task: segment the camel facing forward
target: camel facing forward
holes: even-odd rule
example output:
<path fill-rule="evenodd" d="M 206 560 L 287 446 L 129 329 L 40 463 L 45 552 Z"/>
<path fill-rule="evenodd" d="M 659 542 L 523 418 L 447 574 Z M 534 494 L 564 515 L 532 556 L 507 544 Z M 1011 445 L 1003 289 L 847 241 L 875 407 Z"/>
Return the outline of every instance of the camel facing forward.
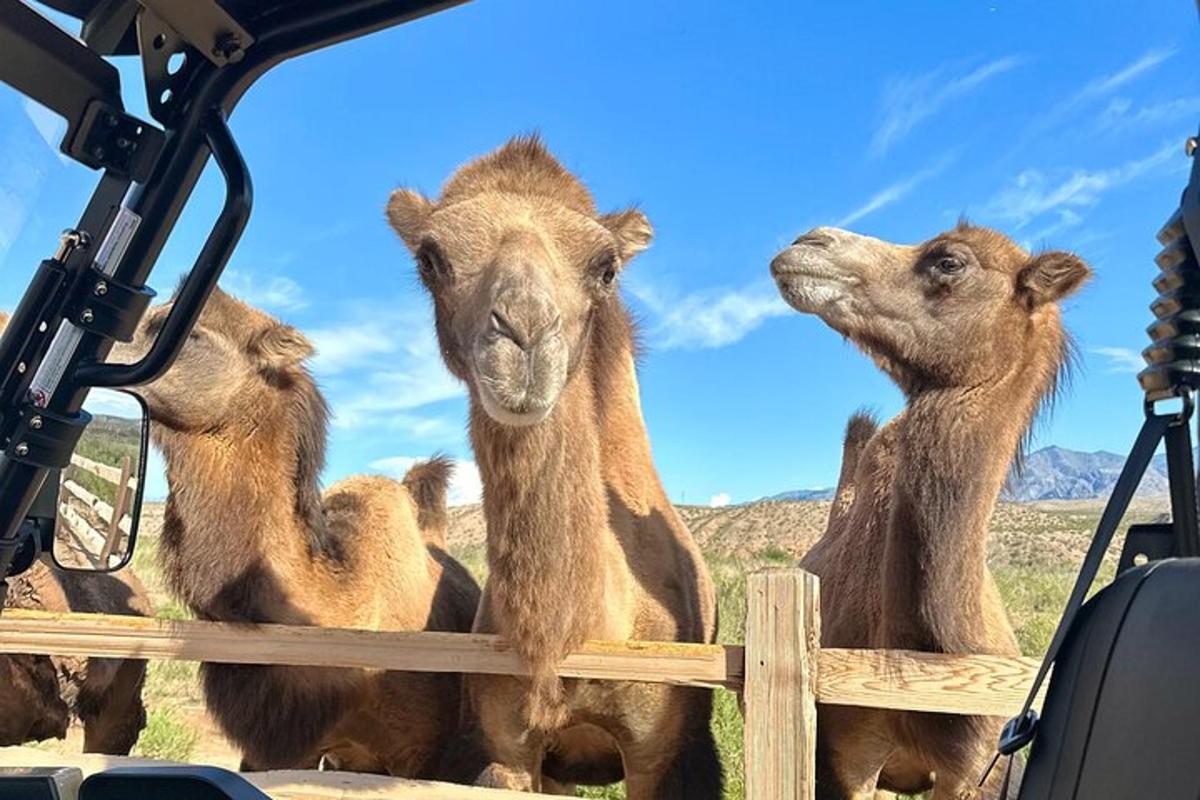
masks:
<path fill-rule="evenodd" d="M 722 774 L 710 726 L 712 695 L 707 689 L 557 679 L 556 664 L 586 639 L 712 642 L 716 632 L 715 594 L 704 562 L 687 529 L 668 500 L 656 473 L 640 408 L 632 326 L 616 290 L 617 272 L 649 243 L 653 231 L 639 211 L 599 214 L 589 191 L 534 138 L 518 139 L 455 172 L 435 203 L 410 190 L 396 190 L 387 208 L 390 222 L 416 257 L 421 280 L 432 295 L 438 335 L 446 365 L 470 390 L 470 436 L 483 480 L 489 574 L 475 629 L 507 638 L 530 668 L 531 680 L 476 675 L 469 682 L 494 764 L 483 781 L 518 788 L 560 788 L 551 783 L 607 783 L 625 776 L 630 799 L 719 798 Z"/>
<path fill-rule="evenodd" d="M 1052 394 L 1070 350 L 1057 303 L 1086 281 L 1091 271 L 1077 256 L 1059 251 L 1030 255 L 1000 233 L 965 223 L 920 245 L 902 246 L 832 228 L 811 230 L 773 260 L 770 268 L 784 297 L 796 310 L 817 315 L 864 351 L 905 392 L 906 409 L 882 428 L 859 414 L 848 425 L 841 479 L 825 535 L 802 562 L 822 579 L 822 646 L 1017 655 L 1017 644 L 986 562 L 988 524 L 1009 467 L 1041 403 Z M 974 786 L 996 742 L 1003 720 L 822 705 L 818 714 L 818 798 L 874 798 L 876 788 L 914 794 L 932 787 L 935 800 L 998 796 L 999 774 L 979 793 Z"/>
<path fill-rule="evenodd" d="M 298 331 L 218 290 L 211 297 L 172 369 L 142 390 L 150 410 L 153 439 L 166 458 L 169 489 L 160 548 L 167 583 L 201 619 L 407 631 L 469 631 L 480 595 L 474 580 L 444 549 L 448 463 L 438 459 L 412 468 L 403 481 L 363 476 L 344 479 L 322 495 L 318 483 L 326 446 L 326 405 L 304 364 L 313 347 Z M 471 737 L 459 738 L 461 679 L 455 675 L 269 666 L 205 664 L 201 675 L 208 707 L 226 734 L 243 752 L 245 769 L 314 768 L 322 757 L 338 768 L 408 777 L 473 778 L 481 766 L 464 767 L 452 761 Z M 119 354 L 132 358 L 145 351 L 170 309 L 169 303 L 148 313 L 134 342 Z"/>

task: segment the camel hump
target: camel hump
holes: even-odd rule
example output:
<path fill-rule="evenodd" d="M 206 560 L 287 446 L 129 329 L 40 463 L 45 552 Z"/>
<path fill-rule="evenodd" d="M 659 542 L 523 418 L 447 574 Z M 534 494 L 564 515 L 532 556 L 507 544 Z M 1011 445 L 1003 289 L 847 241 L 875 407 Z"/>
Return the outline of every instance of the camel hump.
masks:
<path fill-rule="evenodd" d="M 878 423 L 874 414 L 868 410 L 860 409 L 852 414 L 848 421 L 844 441 L 845 446 L 858 446 L 866 443 L 878 430 Z"/>
<path fill-rule="evenodd" d="M 447 456 L 439 455 L 426 461 L 415 464 L 404 476 L 402 483 L 409 491 L 417 508 L 418 518 L 418 525 L 426 539 L 434 538 L 439 542 L 444 542 L 447 520 L 447 500 L 448 484 L 454 468 L 452 461 Z"/>

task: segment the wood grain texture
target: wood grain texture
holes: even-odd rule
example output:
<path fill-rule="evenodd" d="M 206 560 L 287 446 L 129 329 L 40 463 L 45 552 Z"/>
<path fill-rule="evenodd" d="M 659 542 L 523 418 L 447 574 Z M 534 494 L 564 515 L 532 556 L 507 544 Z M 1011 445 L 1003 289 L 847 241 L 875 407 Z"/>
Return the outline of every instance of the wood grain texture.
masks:
<path fill-rule="evenodd" d="M 822 649 L 819 655 L 817 697 L 821 703 L 944 713 L 993 715 L 1011 717 L 1019 711 L 1040 663 L 1038 659 L 983 655 L 952 655 L 897 651 Z"/>
<path fill-rule="evenodd" d="M 817 577 L 799 570 L 774 570 L 750 574 L 747 587 L 748 611 L 746 622 L 745 713 L 745 780 L 747 800 L 812 800 L 815 796 L 816 733 L 816 693 L 819 644 L 819 594 Z"/>
<path fill-rule="evenodd" d="M 97 462 L 77 454 L 71 454 L 71 464 L 110 483 L 119 485 L 122 478 L 121 469 Z M 136 491 L 137 487 L 137 480 L 135 476 L 127 478 L 126 483 L 127 487 Z"/>
<path fill-rule="evenodd" d="M 515 800 L 546 795 L 538 795 L 425 781 L 405 780 L 383 776 L 336 772 L 299 771 L 244 773 L 246 779 L 274 800 Z M 84 776 L 108 769 L 123 767 L 178 766 L 177 763 L 147 759 L 86 754 L 82 755 L 61 755 L 26 747 L 0 748 L 0 767 L 66 766 L 80 769 Z"/>
<path fill-rule="evenodd" d="M 27 611 L 9 611 L 0 616 L 0 652 L 207 661 L 211 662 L 352 667 L 415 671 L 526 675 L 522 661 L 498 637 L 472 634 L 372 631 L 274 625 L 243 625 L 192 620 L 166 620 L 118 616 Z M 634 681 L 688 686 L 737 688 L 741 685 L 742 647 L 731 646 L 630 641 L 626 642 L 589 642 L 565 659 L 558 671 L 563 677 Z"/>

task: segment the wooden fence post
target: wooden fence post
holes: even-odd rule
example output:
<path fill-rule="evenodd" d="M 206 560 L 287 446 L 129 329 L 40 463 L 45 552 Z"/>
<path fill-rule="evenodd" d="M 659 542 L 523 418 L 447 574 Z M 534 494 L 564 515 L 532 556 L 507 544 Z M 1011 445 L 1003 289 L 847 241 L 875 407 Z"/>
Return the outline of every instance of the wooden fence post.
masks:
<path fill-rule="evenodd" d="M 798 569 L 759 571 L 748 576 L 744 695 L 745 713 L 744 743 L 746 800 L 813 800 L 815 794 L 816 730 L 816 672 L 820 643 L 819 620 L 819 586 L 817 577 Z"/>
<path fill-rule="evenodd" d="M 106 541 L 100 556 L 100 564 L 107 568 L 112 554 L 119 551 L 119 546 L 122 539 L 122 533 L 120 523 L 126 512 L 131 492 L 128 484 L 132 473 L 132 463 L 129 455 L 122 457 L 120 477 L 116 487 L 116 493 L 114 499 L 112 517 L 108 528 Z"/>

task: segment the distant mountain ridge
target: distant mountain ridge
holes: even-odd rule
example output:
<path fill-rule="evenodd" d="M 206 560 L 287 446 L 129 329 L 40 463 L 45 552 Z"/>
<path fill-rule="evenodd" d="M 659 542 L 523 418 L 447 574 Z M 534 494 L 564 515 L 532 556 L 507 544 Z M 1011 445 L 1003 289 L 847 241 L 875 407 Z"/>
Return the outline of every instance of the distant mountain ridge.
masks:
<path fill-rule="evenodd" d="M 835 488 L 831 487 L 825 487 L 823 488 L 815 488 L 786 491 L 778 494 L 763 498 L 762 501 L 800 501 L 831 500 L 835 493 Z"/>
<path fill-rule="evenodd" d="M 1106 498 L 1116 483 L 1125 460 L 1125 456 L 1105 451 L 1084 452 L 1057 446 L 1048 446 L 1026 455 L 1021 470 L 1011 471 L 1000 499 L 1011 502 L 1030 502 L 1046 500 L 1077 500 Z M 1153 461 L 1139 487 L 1138 495 L 1144 497 L 1166 496 L 1169 490 L 1165 455 L 1159 454 Z M 787 491 L 761 499 L 767 501 L 831 500 L 834 495 L 835 488 L 818 488 Z"/>
<path fill-rule="evenodd" d="M 1088 453 L 1050 445 L 1027 455 L 1020 470 L 1011 471 L 1001 499 L 1020 502 L 1061 499 L 1087 499 L 1107 497 L 1116 483 L 1125 460 L 1125 456 L 1105 451 Z M 1159 496 L 1168 494 L 1169 489 L 1165 455 L 1160 454 L 1152 461 L 1138 489 L 1138 496 Z"/>

